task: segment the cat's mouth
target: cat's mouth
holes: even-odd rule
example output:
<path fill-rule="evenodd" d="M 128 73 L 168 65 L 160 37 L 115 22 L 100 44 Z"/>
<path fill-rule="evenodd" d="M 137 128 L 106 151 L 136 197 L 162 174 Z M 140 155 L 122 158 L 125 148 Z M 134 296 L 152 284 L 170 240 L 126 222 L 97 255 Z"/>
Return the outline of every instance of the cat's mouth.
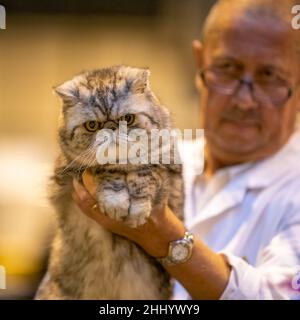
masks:
<path fill-rule="evenodd" d="M 98 164 L 102 165 L 107 164 L 117 164 L 122 165 L 130 163 L 132 164 L 136 164 L 143 158 L 147 158 L 148 162 L 148 144 L 138 139 L 138 140 L 126 134 L 122 134 L 121 132 L 109 130 L 101 130 L 97 135 L 95 145 L 96 153 L 96 157 Z M 148 138 L 146 135 L 146 139 L 148 143 Z"/>
<path fill-rule="evenodd" d="M 139 165 L 146 164 L 144 165 L 155 164 L 170 164 L 174 162 L 174 153 L 172 156 L 172 141 L 166 140 L 166 143 L 162 143 L 152 144 L 153 140 L 149 139 L 149 135 L 141 135 L 137 138 L 131 138 L 127 135 L 121 135 L 117 132 L 113 132 L 112 130 L 103 130 L 96 138 L 90 150 L 88 156 L 81 158 L 82 165 L 87 167 L 103 165 Z"/>
<path fill-rule="evenodd" d="M 131 164 L 137 164 L 142 162 L 148 162 L 148 149 L 143 147 L 141 144 L 128 142 L 125 144 L 120 143 L 112 143 L 108 145 L 102 144 L 97 147 L 96 156 L 97 161 L 99 165 L 110 164 L 118 164 L 122 165 L 130 163 Z"/>

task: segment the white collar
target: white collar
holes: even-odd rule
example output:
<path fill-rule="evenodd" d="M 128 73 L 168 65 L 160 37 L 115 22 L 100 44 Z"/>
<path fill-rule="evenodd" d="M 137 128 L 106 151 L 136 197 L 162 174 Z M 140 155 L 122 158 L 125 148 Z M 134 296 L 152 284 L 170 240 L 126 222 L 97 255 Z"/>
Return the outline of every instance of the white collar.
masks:
<path fill-rule="evenodd" d="M 248 189 L 256 189 L 265 188 L 277 180 L 282 179 L 291 179 L 296 175 L 300 175 L 300 130 L 296 130 L 292 135 L 286 144 L 280 150 L 270 157 L 260 161 L 228 167 L 218 171 L 222 180 L 225 174 L 229 176 L 224 178 L 228 181 L 220 191 L 214 198 L 215 200 L 209 203 L 201 214 L 195 216 L 193 212 L 195 209 L 193 206 L 193 201 L 185 201 L 185 217 L 187 225 L 191 227 L 204 220 L 217 215 L 232 207 L 237 205 L 242 202 Z M 185 188 L 187 198 L 194 198 L 195 187 L 197 183 L 206 182 L 202 180 L 202 176 L 197 175 L 198 172 L 194 170 L 193 166 L 196 162 L 194 157 L 199 155 L 199 162 L 203 164 L 203 155 L 201 156 L 199 150 L 195 153 L 191 145 L 188 146 L 191 153 L 185 153 L 183 159 L 185 159 L 184 164 Z"/>
<path fill-rule="evenodd" d="M 296 130 L 291 136 L 288 141 L 281 149 L 271 156 L 263 160 L 253 163 L 252 166 L 251 174 L 249 177 L 247 184 L 248 188 L 260 188 L 266 187 L 274 182 L 281 177 L 289 172 L 293 171 L 300 171 L 300 130 Z"/>
<path fill-rule="evenodd" d="M 238 185 L 238 181 L 240 180 L 242 185 L 250 189 L 263 188 L 271 184 L 283 175 L 291 170 L 300 170 L 300 129 L 297 129 L 291 136 L 286 144 L 279 150 L 271 156 L 263 160 L 235 165 L 220 169 L 215 173 L 218 175 L 228 175 L 228 181 L 235 179 L 235 184 Z"/>

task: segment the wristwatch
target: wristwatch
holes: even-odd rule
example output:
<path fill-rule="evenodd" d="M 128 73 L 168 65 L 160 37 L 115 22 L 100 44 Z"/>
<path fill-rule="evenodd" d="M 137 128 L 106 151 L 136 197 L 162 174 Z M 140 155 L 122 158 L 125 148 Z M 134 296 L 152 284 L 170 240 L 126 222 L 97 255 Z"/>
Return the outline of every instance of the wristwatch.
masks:
<path fill-rule="evenodd" d="M 158 258 L 157 259 L 162 265 L 166 266 L 170 266 L 180 264 L 185 262 L 189 260 L 192 254 L 192 251 L 194 243 L 194 237 L 192 233 L 188 231 L 186 231 L 183 238 L 178 240 L 172 241 L 169 244 L 168 253 L 166 257 Z"/>

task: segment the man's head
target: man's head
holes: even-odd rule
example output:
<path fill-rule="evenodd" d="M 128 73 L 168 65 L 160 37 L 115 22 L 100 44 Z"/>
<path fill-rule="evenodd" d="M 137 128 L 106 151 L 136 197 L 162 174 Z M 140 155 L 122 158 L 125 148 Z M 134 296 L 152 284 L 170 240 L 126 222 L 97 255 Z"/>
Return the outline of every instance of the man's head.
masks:
<path fill-rule="evenodd" d="M 300 104 L 299 83 L 300 73 L 299 34 L 291 27 L 293 0 L 282 1 L 268 0 L 221 0 L 215 5 L 207 19 L 204 29 L 204 38 L 203 47 L 198 41 L 194 42 L 194 50 L 197 66 L 197 84 L 201 94 L 201 115 L 202 125 L 205 130 L 209 152 L 222 166 L 258 160 L 272 155 L 284 145 L 294 130 L 297 110 Z"/>

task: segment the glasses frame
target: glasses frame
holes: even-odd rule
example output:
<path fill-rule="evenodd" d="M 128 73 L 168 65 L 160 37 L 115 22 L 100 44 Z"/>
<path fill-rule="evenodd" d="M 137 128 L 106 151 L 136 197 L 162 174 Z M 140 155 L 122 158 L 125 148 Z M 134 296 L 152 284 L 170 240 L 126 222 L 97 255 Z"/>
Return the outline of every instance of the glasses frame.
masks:
<path fill-rule="evenodd" d="M 258 98 L 255 89 L 255 81 L 236 77 L 235 82 L 236 80 L 236 85 L 233 89 L 227 88 L 222 88 L 217 86 L 209 85 L 207 82 L 205 74 L 208 72 L 213 72 L 215 71 L 211 68 L 207 68 L 199 71 L 200 78 L 201 78 L 204 84 L 207 88 L 215 91 L 222 94 L 227 95 L 235 95 L 242 86 L 245 85 L 248 87 L 251 92 L 253 99 L 258 102 L 268 102 L 272 104 L 273 105 L 282 105 L 284 104 L 292 97 L 293 93 L 293 89 L 287 82 L 287 94 L 286 98 L 277 100 L 272 100 L 270 97 L 259 95 Z"/>

